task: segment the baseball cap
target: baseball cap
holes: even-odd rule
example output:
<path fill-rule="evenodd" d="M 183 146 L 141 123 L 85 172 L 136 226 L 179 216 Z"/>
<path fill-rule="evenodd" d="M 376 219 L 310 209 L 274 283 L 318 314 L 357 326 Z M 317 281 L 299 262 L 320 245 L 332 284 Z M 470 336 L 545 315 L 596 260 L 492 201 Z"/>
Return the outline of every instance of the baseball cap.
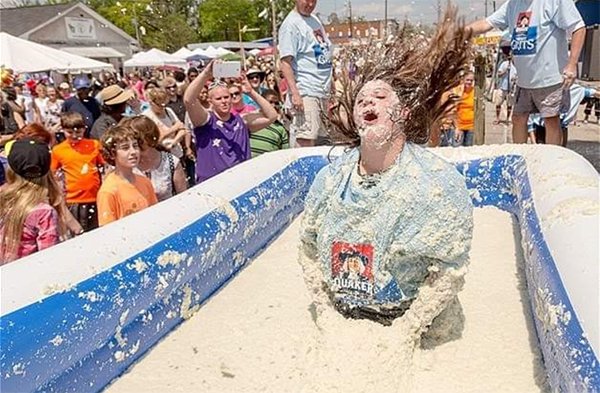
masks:
<path fill-rule="evenodd" d="M 47 174 L 50 169 L 51 155 L 50 150 L 48 145 L 35 140 L 31 138 L 25 138 L 11 142 L 5 146 L 5 150 L 8 151 L 8 162 L 10 167 L 14 172 L 22 177 L 29 179 L 41 177 Z"/>
<path fill-rule="evenodd" d="M 125 90 L 115 84 L 107 87 L 103 89 L 100 93 L 100 99 L 104 105 L 114 105 L 123 103 L 127 101 L 133 97 L 133 92 L 130 90 Z"/>
<path fill-rule="evenodd" d="M 85 76 L 79 76 L 74 79 L 74 80 L 73 84 L 76 90 L 82 89 L 85 88 L 90 88 L 91 84 L 89 79 Z"/>
<path fill-rule="evenodd" d="M 63 89 L 70 90 L 70 86 L 68 82 L 61 82 L 58 87 L 59 89 Z"/>

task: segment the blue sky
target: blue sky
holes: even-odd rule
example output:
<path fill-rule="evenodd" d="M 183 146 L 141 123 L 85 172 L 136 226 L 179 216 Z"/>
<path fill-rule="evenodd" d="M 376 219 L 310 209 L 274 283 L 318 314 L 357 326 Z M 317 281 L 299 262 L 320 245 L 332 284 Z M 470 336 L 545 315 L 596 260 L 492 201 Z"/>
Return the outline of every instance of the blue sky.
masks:
<path fill-rule="evenodd" d="M 405 15 L 413 22 L 431 23 L 437 20 L 437 0 L 388 0 L 388 17 L 403 20 Z M 363 16 L 369 19 L 384 19 L 384 0 L 351 0 L 353 16 Z M 460 13 L 466 16 L 468 21 L 485 16 L 485 0 L 453 0 L 459 7 Z M 328 15 L 335 11 L 339 17 L 348 16 L 347 0 L 318 0 L 317 10 L 320 14 L 325 23 Z M 491 13 L 493 9 L 492 0 L 488 0 L 488 13 Z M 496 6 L 498 7 L 506 0 L 496 0 Z M 441 0 L 442 7 L 446 6 L 446 0 Z"/>

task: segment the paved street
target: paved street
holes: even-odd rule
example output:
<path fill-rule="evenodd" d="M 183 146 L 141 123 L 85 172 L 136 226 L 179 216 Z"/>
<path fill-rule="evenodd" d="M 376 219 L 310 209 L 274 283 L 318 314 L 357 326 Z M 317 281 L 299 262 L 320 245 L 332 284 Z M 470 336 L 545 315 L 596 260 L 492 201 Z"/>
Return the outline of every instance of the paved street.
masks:
<path fill-rule="evenodd" d="M 571 124 L 569 127 L 569 134 L 568 147 L 580 154 L 593 164 L 592 165 L 600 172 L 600 125 L 595 123 L 596 118 L 592 115 L 590 119 L 594 122 L 585 124 L 582 121 L 584 117 L 583 112 L 584 106 L 580 104 L 576 125 Z M 512 141 L 511 126 L 504 123 L 496 125 L 492 124 L 495 118 L 495 106 L 490 102 L 486 102 L 486 136 L 485 140 L 486 144 L 498 144 Z M 505 119 L 507 114 L 503 113 L 500 119 Z"/>

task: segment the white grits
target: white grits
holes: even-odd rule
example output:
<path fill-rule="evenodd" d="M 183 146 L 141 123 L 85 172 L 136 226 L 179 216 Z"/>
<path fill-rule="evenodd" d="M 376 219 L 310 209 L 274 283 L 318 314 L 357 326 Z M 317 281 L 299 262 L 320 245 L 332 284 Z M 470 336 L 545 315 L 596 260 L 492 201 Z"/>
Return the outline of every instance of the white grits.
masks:
<path fill-rule="evenodd" d="M 107 392 L 365 392 L 536 392 L 548 390 L 530 314 L 518 235 L 511 214 L 489 207 L 474 211 L 474 232 L 470 266 L 464 289 L 459 293 L 460 307 L 453 307 L 451 313 L 458 327 L 448 340 L 436 341 L 432 334 L 424 339 L 422 349 L 409 337 L 401 337 L 399 331 L 368 321 L 345 320 L 336 313 L 316 315 L 310 311 L 311 298 L 306 288 L 297 259 L 297 247 L 300 218 L 296 220 L 265 252 L 197 312 L 163 340 L 125 374 L 107 388 Z M 313 318 L 327 319 L 317 327 Z"/>

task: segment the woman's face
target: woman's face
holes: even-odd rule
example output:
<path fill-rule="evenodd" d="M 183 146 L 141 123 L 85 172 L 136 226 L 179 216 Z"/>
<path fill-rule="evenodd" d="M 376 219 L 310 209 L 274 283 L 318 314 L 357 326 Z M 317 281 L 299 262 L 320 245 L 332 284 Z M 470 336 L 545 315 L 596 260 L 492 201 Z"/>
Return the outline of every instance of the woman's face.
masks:
<path fill-rule="evenodd" d="M 271 73 L 272 74 L 267 75 L 266 79 L 268 84 L 270 85 L 274 85 L 276 81 L 275 79 L 275 75 Z"/>
<path fill-rule="evenodd" d="M 49 87 L 47 90 L 47 94 L 50 101 L 52 102 L 56 101 L 57 97 L 58 97 L 56 89 L 52 87 Z"/>
<path fill-rule="evenodd" d="M 157 101 L 150 101 L 150 105 L 152 110 L 155 114 L 161 115 L 165 113 L 165 108 L 167 105 L 167 103 L 159 100 L 155 100 Z"/>
<path fill-rule="evenodd" d="M 258 89 L 261 83 L 261 78 L 260 74 L 256 73 L 254 74 L 252 74 L 247 77 L 251 85 L 255 90 Z"/>
<path fill-rule="evenodd" d="M 229 88 L 229 92 L 231 97 L 232 106 L 233 105 L 239 104 L 242 100 L 241 92 L 240 88 L 236 86 L 233 86 Z"/>
<path fill-rule="evenodd" d="M 230 112 L 232 103 L 231 96 L 228 89 L 224 86 L 219 86 L 209 91 L 209 101 L 214 111 L 220 114 L 225 114 Z"/>
<path fill-rule="evenodd" d="M 361 144 L 368 144 L 380 148 L 401 134 L 400 120 L 407 117 L 401 115 L 401 111 L 399 99 L 389 84 L 380 80 L 377 80 L 366 83 L 357 96 L 353 115 L 355 123 L 358 129 L 358 133 L 361 139 Z"/>
<path fill-rule="evenodd" d="M 359 258 L 355 257 L 350 257 L 348 260 L 348 270 L 351 272 L 358 273 L 356 274 L 360 273 L 361 262 L 360 262 Z"/>
<path fill-rule="evenodd" d="M 37 93 L 39 98 L 46 98 L 47 96 L 47 90 L 45 86 L 41 85 L 39 85 L 36 89 L 36 93 Z"/>
<path fill-rule="evenodd" d="M 205 86 L 201 91 L 199 97 L 200 101 L 203 102 L 207 102 L 208 100 L 208 90 Z"/>

